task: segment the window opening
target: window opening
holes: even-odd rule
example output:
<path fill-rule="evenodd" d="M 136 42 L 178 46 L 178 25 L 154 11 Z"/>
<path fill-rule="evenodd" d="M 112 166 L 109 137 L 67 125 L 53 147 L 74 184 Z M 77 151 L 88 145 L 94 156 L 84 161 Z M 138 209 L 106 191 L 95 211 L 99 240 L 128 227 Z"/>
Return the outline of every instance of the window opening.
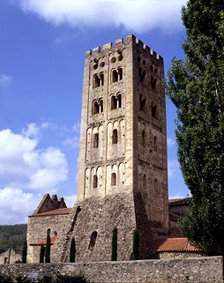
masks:
<path fill-rule="evenodd" d="M 156 79 L 153 77 L 151 77 L 151 82 L 152 90 L 155 90 L 156 86 Z"/>
<path fill-rule="evenodd" d="M 152 117 L 154 118 L 158 118 L 158 112 L 157 105 L 153 103 L 152 104 Z"/>
<path fill-rule="evenodd" d="M 105 85 L 104 84 L 104 74 L 102 72 L 100 75 L 101 86 Z"/>
<path fill-rule="evenodd" d="M 119 81 L 120 80 L 124 79 L 123 78 L 123 69 L 122 68 L 118 68 Z"/>
<path fill-rule="evenodd" d="M 101 98 L 100 103 L 100 111 L 102 114 L 103 110 L 103 100 Z"/>
<path fill-rule="evenodd" d="M 118 74 L 117 70 L 113 70 L 112 73 L 112 82 L 117 82 L 118 80 Z"/>
<path fill-rule="evenodd" d="M 94 75 L 93 80 L 93 88 L 99 87 L 100 85 L 100 78 L 96 75 Z"/>
<path fill-rule="evenodd" d="M 97 101 L 94 101 L 93 104 L 93 112 L 92 110 L 93 114 L 98 114 L 99 112 L 99 105 Z"/>
<path fill-rule="evenodd" d="M 93 178 L 93 188 L 97 188 L 98 184 L 98 179 L 97 175 L 94 175 Z"/>
<path fill-rule="evenodd" d="M 93 251 L 96 241 L 97 236 L 97 232 L 95 231 L 91 234 L 90 241 L 89 245 L 88 250 Z"/>
<path fill-rule="evenodd" d="M 116 97 L 115 96 L 111 96 L 111 110 L 112 110 L 117 108 Z"/>
<path fill-rule="evenodd" d="M 117 144 L 118 142 L 118 134 L 117 129 L 115 129 L 113 130 L 112 139 L 112 144 Z"/>
<path fill-rule="evenodd" d="M 95 134 L 94 135 L 94 141 L 93 146 L 94 148 L 98 148 L 99 140 L 99 134 L 97 133 Z"/>
<path fill-rule="evenodd" d="M 111 186 L 115 186 L 116 184 L 116 173 L 112 173 L 111 178 Z"/>
<path fill-rule="evenodd" d="M 122 104 L 121 95 L 120 93 L 117 97 L 118 103 L 118 108 L 121 108 Z"/>

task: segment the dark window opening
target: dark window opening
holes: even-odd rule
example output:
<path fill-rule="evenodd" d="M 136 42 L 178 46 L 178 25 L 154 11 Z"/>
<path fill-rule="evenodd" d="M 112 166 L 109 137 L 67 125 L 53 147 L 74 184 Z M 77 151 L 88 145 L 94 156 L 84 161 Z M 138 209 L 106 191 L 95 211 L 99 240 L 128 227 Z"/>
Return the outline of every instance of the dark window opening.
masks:
<path fill-rule="evenodd" d="M 48 230 L 47 228 L 47 236 L 50 236 L 51 231 L 50 227 Z"/>
<path fill-rule="evenodd" d="M 100 85 L 100 78 L 96 75 L 94 75 L 93 80 L 93 88 L 99 87 Z"/>
<path fill-rule="evenodd" d="M 154 138 L 154 143 L 153 141 L 154 146 L 154 150 L 157 151 L 158 147 L 157 137 L 155 135 Z"/>
<path fill-rule="evenodd" d="M 140 82 L 143 82 L 146 74 L 146 73 L 145 69 L 144 72 L 140 67 L 139 70 L 139 74 Z"/>
<path fill-rule="evenodd" d="M 105 85 L 104 84 L 104 74 L 102 72 L 100 75 L 101 86 Z"/>
<path fill-rule="evenodd" d="M 152 90 L 155 90 L 156 86 L 156 79 L 153 77 L 151 77 L 151 82 Z"/>
<path fill-rule="evenodd" d="M 100 111 L 102 114 L 103 110 L 103 100 L 101 98 L 100 103 Z"/>
<path fill-rule="evenodd" d="M 111 96 L 111 110 L 112 110 L 117 108 L 117 104 L 116 97 L 115 96 Z"/>
<path fill-rule="evenodd" d="M 92 113 L 94 114 L 98 114 L 99 112 L 99 105 L 96 100 L 95 102 L 94 100 L 93 104 L 93 108 Z"/>
<path fill-rule="evenodd" d="M 156 119 L 158 118 L 158 109 L 156 104 L 152 103 L 152 117 Z"/>
<path fill-rule="evenodd" d="M 96 241 L 97 236 L 97 232 L 95 231 L 91 234 L 90 241 L 89 245 L 88 250 L 93 251 Z"/>
<path fill-rule="evenodd" d="M 94 175 L 93 178 L 93 188 L 97 188 L 98 184 L 98 179 L 97 175 Z"/>
<path fill-rule="evenodd" d="M 99 134 L 97 133 L 95 134 L 94 135 L 94 139 L 93 146 L 94 148 L 98 148 L 99 142 Z"/>
<path fill-rule="evenodd" d="M 122 68 L 118 68 L 119 81 L 120 80 L 124 79 L 123 78 L 123 69 Z"/>
<path fill-rule="evenodd" d="M 120 93 L 117 97 L 118 103 L 118 108 L 121 108 L 122 104 L 121 95 Z"/>
<path fill-rule="evenodd" d="M 112 82 L 117 82 L 118 80 L 118 74 L 117 70 L 113 70 L 112 73 Z"/>
<path fill-rule="evenodd" d="M 4 264 L 7 264 L 8 262 L 8 258 L 6 257 L 4 257 Z"/>
<path fill-rule="evenodd" d="M 145 146 L 146 144 L 146 135 L 144 129 L 142 132 L 142 145 Z"/>
<path fill-rule="evenodd" d="M 140 111 L 142 111 L 146 112 L 146 99 L 144 97 L 140 96 Z"/>
<path fill-rule="evenodd" d="M 111 186 L 115 186 L 116 184 L 116 173 L 112 173 L 111 178 Z"/>
<path fill-rule="evenodd" d="M 117 129 L 115 129 L 113 130 L 112 139 L 112 144 L 117 144 L 118 142 L 118 134 Z"/>

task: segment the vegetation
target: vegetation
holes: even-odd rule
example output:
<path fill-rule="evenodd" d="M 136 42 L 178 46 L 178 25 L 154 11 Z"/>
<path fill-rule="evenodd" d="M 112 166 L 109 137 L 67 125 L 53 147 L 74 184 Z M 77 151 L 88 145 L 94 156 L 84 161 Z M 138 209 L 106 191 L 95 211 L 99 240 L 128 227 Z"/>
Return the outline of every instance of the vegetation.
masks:
<path fill-rule="evenodd" d="M 113 261 L 117 261 L 117 235 L 118 231 L 116 227 L 115 227 L 112 232 L 112 251 L 111 260 Z"/>
<path fill-rule="evenodd" d="M 183 44 L 183 48 L 186 56 L 186 63 L 182 60 L 173 59 L 172 67 L 168 74 L 167 93 L 177 108 L 177 126 L 176 135 L 178 146 L 178 156 L 185 181 L 192 194 L 192 198 L 189 211 L 182 222 L 182 229 L 184 234 L 194 243 L 203 249 L 207 255 L 211 255 L 224 254 L 224 138 L 224 0 L 189 0 L 186 6 L 182 10 L 182 16 L 183 22 L 186 28 L 187 36 L 186 40 Z"/>
<path fill-rule="evenodd" d="M 139 258 L 139 240 L 138 231 L 136 230 L 134 230 L 133 235 L 133 260 L 138 260 Z"/>
<path fill-rule="evenodd" d="M 50 230 L 48 230 L 47 233 L 46 243 L 45 252 L 45 263 L 50 263 L 50 255 L 51 245 Z"/>
<path fill-rule="evenodd" d="M 76 250 L 76 245 L 75 240 L 73 237 L 71 242 L 70 249 L 70 262 L 75 262 Z"/>
<path fill-rule="evenodd" d="M 5 252 L 9 248 L 13 248 L 14 250 L 21 251 L 23 250 L 23 246 L 26 235 L 27 225 L 25 224 L 18 224 L 16 225 L 0 225 L 0 253 Z"/>
<path fill-rule="evenodd" d="M 42 244 L 40 248 L 40 256 L 39 261 L 40 263 L 44 263 L 45 249 L 44 245 Z"/>

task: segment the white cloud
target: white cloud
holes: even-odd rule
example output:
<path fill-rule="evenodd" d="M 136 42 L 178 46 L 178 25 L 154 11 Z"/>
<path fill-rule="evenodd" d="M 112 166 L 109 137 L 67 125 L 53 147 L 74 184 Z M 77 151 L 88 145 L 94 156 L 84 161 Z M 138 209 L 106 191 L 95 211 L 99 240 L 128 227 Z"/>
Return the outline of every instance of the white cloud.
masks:
<path fill-rule="evenodd" d="M 180 170 L 179 163 L 177 160 L 168 160 L 168 177 L 170 178 L 174 178 Z"/>
<path fill-rule="evenodd" d="M 36 134 L 36 126 L 29 126 L 28 124 L 27 131 L 22 131 L 22 134 L 15 134 L 9 129 L 7 129 L 0 131 L 0 178 L 9 183 L 20 183 L 26 188 L 42 191 L 48 190 L 49 192 L 56 191 L 60 183 L 67 180 L 68 170 L 68 165 L 64 154 L 57 148 L 49 147 L 45 149 L 38 149 L 38 139 L 32 139 L 28 136 Z M 24 135 L 25 132 L 27 136 Z"/>
<path fill-rule="evenodd" d="M 75 194 L 71 195 L 68 195 L 64 196 L 65 204 L 66 202 L 67 207 L 73 207 L 76 201 L 77 197 L 77 195 Z"/>
<path fill-rule="evenodd" d="M 8 84 L 12 81 L 12 77 L 4 74 L 0 74 L 0 86 L 7 85 Z"/>
<path fill-rule="evenodd" d="M 20 0 L 20 5 L 24 12 L 31 12 L 37 14 L 43 19 L 56 25 L 64 24 L 65 23 L 75 27 L 96 27 L 115 26 L 117 27 L 122 26 L 127 30 L 137 32 L 141 32 L 157 28 L 159 28 L 166 32 L 174 32 L 181 29 L 181 24 L 180 11 L 182 6 L 186 4 L 187 0 L 112 0 L 97 0 L 93 1 L 85 0 L 34 0 Z"/>
<path fill-rule="evenodd" d="M 171 138 L 167 138 L 167 144 L 168 146 L 172 146 L 176 144 L 176 141 L 175 140 Z"/>
<path fill-rule="evenodd" d="M 32 214 L 35 209 L 39 203 L 42 197 L 38 194 L 27 193 L 22 190 L 22 189 L 15 187 L 6 187 L 1 189 L 0 190 L 0 200 L 1 198 L 0 207 L 0 224 L 11 224 L 26 223 L 27 221 L 27 217 Z"/>
<path fill-rule="evenodd" d="M 35 124 L 37 123 L 32 123 L 28 124 L 26 128 L 22 130 L 22 133 L 25 137 L 30 138 L 39 138 L 40 134 L 40 128 Z"/>

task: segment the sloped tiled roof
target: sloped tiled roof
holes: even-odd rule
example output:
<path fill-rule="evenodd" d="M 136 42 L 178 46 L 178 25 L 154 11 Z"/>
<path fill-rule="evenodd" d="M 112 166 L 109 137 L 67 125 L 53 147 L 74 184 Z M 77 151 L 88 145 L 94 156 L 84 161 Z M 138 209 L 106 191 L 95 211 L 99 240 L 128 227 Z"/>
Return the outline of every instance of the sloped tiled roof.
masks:
<path fill-rule="evenodd" d="M 169 206 L 175 206 L 188 205 L 190 202 L 191 198 L 189 197 L 187 198 L 181 198 L 173 199 L 169 199 Z"/>
<path fill-rule="evenodd" d="M 160 239 L 156 240 L 155 244 L 157 252 L 201 252 L 201 250 L 190 243 L 187 238 L 163 238 L 165 239 Z"/>
<path fill-rule="evenodd" d="M 30 245 L 46 245 L 46 239 L 41 239 L 43 240 L 34 241 L 36 242 L 31 242 Z M 52 246 L 55 242 L 57 238 L 55 237 L 57 236 L 53 236 L 52 238 L 51 236 L 51 244 Z"/>
<path fill-rule="evenodd" d="M 40 217 L 45 216 L 60 215 L 64 215 L 69 214 L 72 208 L 58 208 L 60 209 L 51 210 L 44 212 L 36 214 L 34 214 L 30 217 Z"/>

